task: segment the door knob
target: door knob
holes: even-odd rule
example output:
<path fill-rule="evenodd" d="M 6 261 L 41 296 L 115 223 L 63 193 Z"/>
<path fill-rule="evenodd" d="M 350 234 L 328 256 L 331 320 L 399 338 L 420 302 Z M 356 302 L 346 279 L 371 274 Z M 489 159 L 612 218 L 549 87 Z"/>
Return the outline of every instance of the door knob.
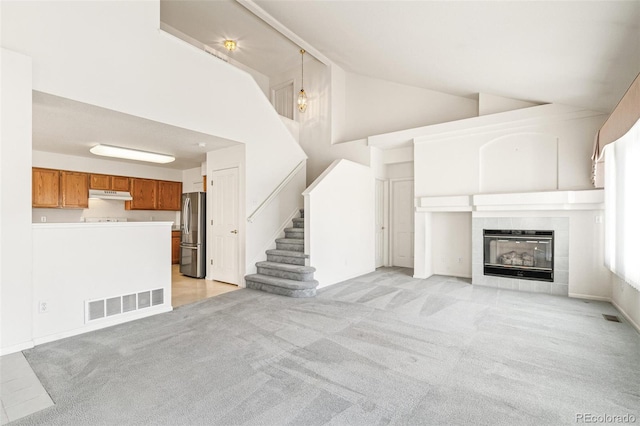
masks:
<path fill-rule="evenodd" d="M 236 234 L 239 232 L 237 230 L 234 230 L 230 231 L 230 233 Z"/>

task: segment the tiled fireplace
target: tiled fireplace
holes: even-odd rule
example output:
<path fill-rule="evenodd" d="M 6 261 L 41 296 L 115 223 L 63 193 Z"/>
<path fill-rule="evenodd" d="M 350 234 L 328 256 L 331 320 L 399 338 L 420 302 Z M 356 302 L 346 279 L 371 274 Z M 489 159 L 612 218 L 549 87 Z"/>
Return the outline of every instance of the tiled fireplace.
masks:
<path fill-rule="evenodd" d="M 518 230 L 504 229 L 494 230 L 484 229 L 483 233 L 484 247 L 483 255 L 484 263 L 484 275 L 554 282 L 554 231 L 536 230 Z"/>
<path fill-rule="evenodd" d="M 472 284 L 515 290 L 568 296 L 569 218 L 563 217 L 473 217 L 472 222 Z"/>

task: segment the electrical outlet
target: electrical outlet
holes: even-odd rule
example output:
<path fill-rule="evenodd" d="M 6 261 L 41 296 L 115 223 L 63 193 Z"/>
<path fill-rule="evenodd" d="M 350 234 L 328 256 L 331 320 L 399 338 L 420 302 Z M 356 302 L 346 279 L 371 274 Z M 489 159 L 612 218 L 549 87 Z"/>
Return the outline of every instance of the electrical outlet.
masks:
<path fill-rule="evenodd" d="M 40 219 L 42 223 L 46 223 L 47 221 L 47 217 L 45 216 L 41 216 Z"/>
<path fill-rule="evenodd" d="M 40 301 L 38 305 L 39 314 L 40 313 L 45 313 L 49 312 L 50 308 L 50 306 L 49 302 L 45 301 Z"/>

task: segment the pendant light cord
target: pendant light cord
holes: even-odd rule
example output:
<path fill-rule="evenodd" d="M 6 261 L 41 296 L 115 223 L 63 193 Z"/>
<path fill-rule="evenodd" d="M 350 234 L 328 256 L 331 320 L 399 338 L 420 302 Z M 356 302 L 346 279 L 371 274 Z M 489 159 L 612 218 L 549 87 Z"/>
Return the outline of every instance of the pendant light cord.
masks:
<path fill-rule="evenodd" d="M 301 72 L 302 75 L 301 80 L 301 90 L 304 90 L 304 59 L 303 61 L 305 50 L 303 49 L 300 50 L 301 56 Z"/>

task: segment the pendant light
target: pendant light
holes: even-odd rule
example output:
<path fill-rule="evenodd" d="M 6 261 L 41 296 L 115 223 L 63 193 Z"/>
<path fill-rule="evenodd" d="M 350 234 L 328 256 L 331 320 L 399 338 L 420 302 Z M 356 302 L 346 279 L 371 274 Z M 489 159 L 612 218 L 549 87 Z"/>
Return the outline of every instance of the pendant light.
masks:
<path fill-rule="evenodd" d="M 306 94 L 304 90 L 304 59 L 305 49 L 300 49 L 301 57 L 301 71 L 302 69 L 301 89 L 298 95 L 297 103 L 298 109 L 301 113 L 305 112 L 307 108 L 307 98 Z"/>

